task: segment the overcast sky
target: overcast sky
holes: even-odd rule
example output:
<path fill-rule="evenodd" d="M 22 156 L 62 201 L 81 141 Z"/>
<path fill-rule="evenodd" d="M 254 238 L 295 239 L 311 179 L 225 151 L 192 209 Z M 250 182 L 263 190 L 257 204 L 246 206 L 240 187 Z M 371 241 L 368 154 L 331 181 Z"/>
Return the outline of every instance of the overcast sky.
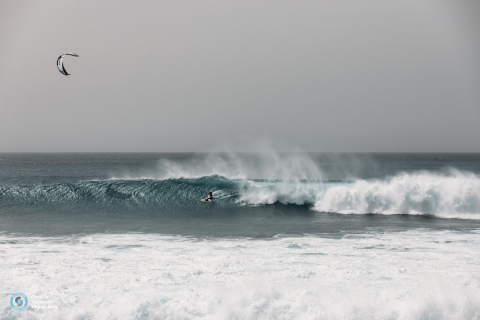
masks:
<path fill-rule="evenodd" d="M 233 146 L 267 138 L 280 149 L 294 148 L 309 151 L 381 152 L 480 152 L 480 0 L 405 0 L 285 1 L 281 0 L 197 1 L 48 1 L 1 0 L 0 5 L 0 152 L 171 151 L 208 151 L 220 145 Z M 76 52 L 81 58 L 65 58 L 65 67 L 71 76 L 61 76 L 56 67 L 56 57 L 65 52 Z"/>

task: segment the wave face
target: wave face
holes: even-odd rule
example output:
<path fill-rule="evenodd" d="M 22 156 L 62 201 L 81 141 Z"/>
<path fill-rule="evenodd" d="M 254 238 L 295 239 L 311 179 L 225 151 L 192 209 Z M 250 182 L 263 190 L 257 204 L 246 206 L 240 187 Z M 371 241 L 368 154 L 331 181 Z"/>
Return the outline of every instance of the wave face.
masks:
<path fill-rule="evenodd" d="M 54 204 L 72 206 L 118 207 L 139 209 L 148 208 L 182 210 L 186 212 L 203 209 L 213 210 L 240 207 L 277 206 L 281 205 L 306 206 L 316 211 L 345 214 L 384 214 L 433 215 L 438 217 L 480 219 L 480 178 L 472 173 L 452 170 L 443 174 L 424 171 L 415 173 L 404 173 L 381 180 L 375 179 L 371 180 L 359 179 L 350 181 L 308 180 L 233 179 L 217 175 L 192 178 L 142 179 L 124 179 L 92 180 L 73 183 L 63 183 L 47 185 L 0 185 L 0 202 L 4 205 L 25 205 Z M 216 200 L 214 207 L 200 202 L 206 191 L 212 191 Z"/>
<path fill-rule="evenodd" d="M 22 185 L 0 186 L 0 199 L 5 203 L 28 204 L 40 204 L 45 203 L 79 205 L 88 205 L 108 207 L 118 205 L 124 206 L 143 207 L 153 206 L 161 208 L 170 207 L 186 207 L 201 204 L 200 200 L 207 190 L 216 190 L 215 195 L 223 194 L 234 189 L 235 182 L 221 177 L 206 177 L 195 179 L 179 179 L 157 180 L 150 179 L 108 180 L 94 180 L 75 183 L 64 183 L 49 185 Z"/>

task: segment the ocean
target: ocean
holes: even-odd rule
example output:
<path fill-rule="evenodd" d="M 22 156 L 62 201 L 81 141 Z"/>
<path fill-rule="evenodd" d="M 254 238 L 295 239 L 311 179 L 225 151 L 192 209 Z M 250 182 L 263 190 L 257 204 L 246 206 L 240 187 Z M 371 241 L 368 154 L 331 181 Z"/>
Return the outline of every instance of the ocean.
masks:
<path fill-rule="evenodd" d="M 480 319 L 480 154 L 434 154 L 396 153 L 344 154 L 265 151 L 257 153 L 138 153 L 0 154 L 0 319 Z M 210 190 L 215 198 L 212 203 L 200 202 Z M 14 299 L 21 292 L 23 304 Z"/>

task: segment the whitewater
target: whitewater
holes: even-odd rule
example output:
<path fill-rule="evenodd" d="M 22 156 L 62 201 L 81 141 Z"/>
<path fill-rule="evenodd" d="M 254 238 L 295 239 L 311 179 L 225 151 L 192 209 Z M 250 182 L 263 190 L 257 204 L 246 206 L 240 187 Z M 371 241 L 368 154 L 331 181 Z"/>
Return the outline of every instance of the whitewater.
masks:
<path fill-rule="evenodd" d="M 479 232 L 463 233 L 444 231 L 415 230 L 401 233 L 378 233 L 374 231 L 338 239 L 312 236 L 294 237 L 277 237 L 267 240 L 235 239 L 194 239 L 186 237 L 140 234 L 72 236 L 46 238 L 1 236 L 2 258 L 0 263 L 5 279 L 2 286 L 4 294 L 22 289 L 27 292 L 32 306 L 56 306 L 56 309 L 34 308 L 21 313 L 3 306 L 3 318 L 25 319 L 38 318 L 51 319 L 116 319 L 120 318 L 143 319 L 191 319 L 195 318 L 234 319 L 437 319 L 472 319 L 480 317 Z"/>
<path fill-rule="evenodd" d="M 269 150 L 254 153 L 166 154 L 0 154 L 0 284 L 1 292 L 0 319 L 403 319 L 480 319 L 480 154 L 332 154 L 280 153 Z M 25 294 L 29 301 L 26 310 L 14 310 L 8 301 L 16 291 Z M 199 201 L 211 190 L 216 201 L 206 204 Z"/>

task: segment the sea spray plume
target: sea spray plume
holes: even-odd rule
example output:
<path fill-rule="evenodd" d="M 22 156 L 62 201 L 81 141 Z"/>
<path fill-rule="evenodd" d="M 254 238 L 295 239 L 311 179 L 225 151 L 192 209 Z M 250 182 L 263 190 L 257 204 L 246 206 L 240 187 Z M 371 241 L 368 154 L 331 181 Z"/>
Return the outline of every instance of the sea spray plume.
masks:
<path fill-rule="evenodd" d="M 458 218 L 471 218 L 478 219 L 480 215 L 480 178 L 475 174 L 451 169 L 447 174 L 441 174 L 424 171 L 410 174 L 404 173 L 385 180 L 359 180 L 352 184 L 333 186 L 319 193 L 314 207 L 316 211 L 327 212 L 362 214 L 368 213 L 389 214 L 430 214 L 443 217 Z"/>
<path fill-rule="evenodd" d="M 322 174 L 319 168 L 307 153 L 302 152 L 288 153 L 280 153 L 267 145 L 262 145 L 262 148 L 253 148 L 248 152 L 235 152 L 225 148 L 217 152 L 210 153 L 205 156 L 197 156 L 186 161 L 179 161 L 163 160 L 159 162 L 158 169 L 159 173 L 154 174 L 157 178 L 166 179 L 189 178 L 197 178 L 209 176 L 221 176 L 230 179 L 244 180 L 249 179 L 262 179 L 287 181 L 310 180 L 322 180 Z"/>

